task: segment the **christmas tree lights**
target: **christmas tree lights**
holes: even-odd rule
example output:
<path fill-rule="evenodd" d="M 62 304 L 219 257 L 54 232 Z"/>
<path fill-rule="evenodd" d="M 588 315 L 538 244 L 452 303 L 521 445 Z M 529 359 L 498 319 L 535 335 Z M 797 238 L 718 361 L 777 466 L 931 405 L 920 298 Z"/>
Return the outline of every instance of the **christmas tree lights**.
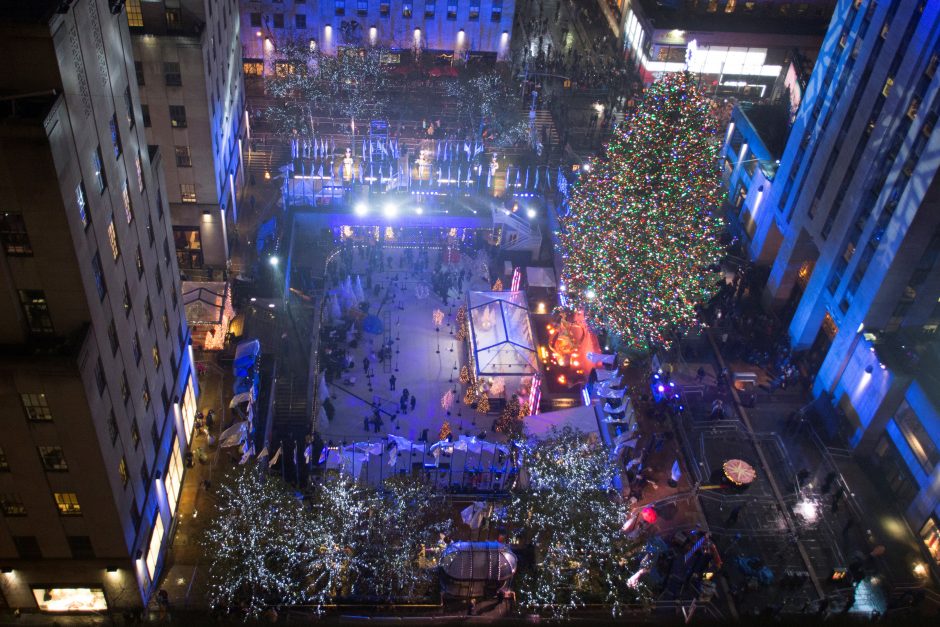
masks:
<path fill-rule="evenodd" d="M 686 73 L 674 73 L 651 85 L 635 114 L 615 130 L 603 159 L 595 159 L 571 195 L 569 215 L 563 219 L 560 235 L 564 263 L 563 280 L 570 305 L 583 308 L 591 323 L 618 334 L 627 346 L 639 350 L 669 346 L 672 334 L 697 326 L 696 307 L 714 295 L 716 279 L 709 270 L 722 256 L 719 236 L 724 226 L 718 212 L 721 197 L 714 119 L 709 102 L 696 91 L 694 77 Z"/>

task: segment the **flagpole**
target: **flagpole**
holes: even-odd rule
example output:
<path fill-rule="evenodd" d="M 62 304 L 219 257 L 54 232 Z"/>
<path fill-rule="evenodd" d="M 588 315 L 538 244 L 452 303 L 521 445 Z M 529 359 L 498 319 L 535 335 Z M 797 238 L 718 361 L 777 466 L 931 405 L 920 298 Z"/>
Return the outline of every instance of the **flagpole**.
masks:
<path fill-rule="evenodd" d="M 295 469 L 296 483 L 299 490 L 300 487 L 300 480 L 299 465 L 297 461 L 297 443 L 295 439 L 294 443 L 293 460 Z"/>
<path fill-rule="evenodd" d="M 282 459 L 281 461 L 282 473 L 282 481 L 286 482 L 285 473 L 285 464 Z M 279 440 L 279 451 L 282 451 L 283 447 L 283 440 Z"/>

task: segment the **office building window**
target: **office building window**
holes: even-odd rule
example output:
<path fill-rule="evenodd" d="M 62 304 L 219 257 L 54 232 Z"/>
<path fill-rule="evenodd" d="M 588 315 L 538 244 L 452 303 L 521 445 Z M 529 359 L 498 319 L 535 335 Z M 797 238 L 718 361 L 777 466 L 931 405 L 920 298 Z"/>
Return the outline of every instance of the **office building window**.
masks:
<path fill-rule="evenodd" d="M 162 294 L 163 288 L 163 283 L 162 276 L 160 272 L 159 266 L 156 266 L 155 280 L 157 288 L 159 294 Z"/>
<path fill-rule="evenodd" d="M 169 105 L 169 111 L 171 126 L 174 128 L 187 128 L 187 122 L 185 106 L 179 105 Z"/>
<path fill-rule="evenodd" d="M 6 455 L 2 448 L 0 448 L 0 472 L 8 472 L 10 469 Z"/>
<path fill-rule="evenodd" d="M 149 106 L 145 104 L 141 104 L 141 108 L 143 123 L 145 128 L 150 128 L 152 124 L 150 116 Z"/>
<path fill-rule="evenodd" d="M 128 26 L 132 28 L 143 28 L 143 21 L 141 7 L 141 0 L 127 0 L 125 5 L 127 13 Z"/>
<path fill-rule="evenodd" d="M 0 243 L 5 254 L 12 257 L 28 257 L 33 255 L 33 253 L 23 217 L 21 213 L 8 212 L 0 214 Z"/>
<path fill-rule="evenodd" d="M 156 369 L 159 369 L 161 365 L 161 359 L 159 349 L 157 345 L 152 346 L 152 356 L 154 365 Z"/>
<path fill-rule="evenodd" d="M 142 391 L 142 399 L 144 403 L 145 408 L 149 409 L 151 401 L 151 395 L 149 389 L 149 382 L 145 379 Z"/>
<path fill-rule="evenodd" d="M 150 246 L 153 246 L 155 239 L 154 229 L 152 221 L 152 216 L 148 213 L 148 221 L 147 232 Z"/>
<path fill-rule="evenodd" d="M 167 238 L 164 238 L 163 249 L 165 266 L 169 267 L 170 263 L 170 250 Z"/>
<path fill-rule="evenodd" d="M 412 0 L 403 0 L 402 5 L 402 18 L 411 18 L 413 11 L 413 4 Z"/>
<path fill-rule="evenodd" d="M 135 451 L 139 445 L 141 438 L 138 425 L 135 417 L 132 421 L 131 430 L 132 441 Z"/>
<path fill-rule="evenodd" d="M 135 361 L 135 364 L 139 365 L 142 356 L 142 352 L 140 346 L 139 338 L 136 331 L 132 340 L 132 350 Z"/>
<path fill-rule="evenodd" d="M 38 422 L 48 422 L 52 421 L 52 415 L 44 393 L 23 393 L 20 395 L 23 407 L 29 421 Z"/>
<path fill-rule="evenodd" d="M 116 417 L 113 410 L 110 410 L 109 417 L 107 423 L 108 430 L 109 434 L 113 447 L 116 443 L 119 433 Z"/>
<path fill-rule="evenodd" d="M 119 347 L 119 339 L 117 333 L 116 326 L 114 320 L 112 319 L 109 324 L 108 329 L 108 337 L 110 345 L 112 351 L 112 355 L 116 354 Z"/>
<path fill-rule="evenodd" d="M 74 559 L 92 559 L 96 558 L 91 541 L 89 536 L 67 536 L 67 541 Z"/>
<path fill-rule="evenodd" d="M 182 14 L 181 9 L 177 7 L 178 8 L 166 8 L 165 13 L 166 25 L 168 30 L 173 31 L 179 30 L 182 26 Z"/>
<path fill-rule="evenodd" d="M 68 471 L 68 466 L 64 456 L 64 452 L 62 448 L 58 446 L 39 446 L 37 449 L 44 469 L 48 471 Z"/>
<path fill-rule="evenodd" d="M 145 299 L 145 306 L 144 310 L 145 314 L 145 321 L 148 328 L 151 326 L 153 319 L 153 314 L 151 304 L 148 295 Z"/>
<path fill-rule="evenodd" d="M 129 192 L 129 185 L 126 178 L 122 186 L 122 197 L 127 223 L 130 224 L 133 220 L 134 216 L 133 205 Z"/>
<path fill-rule="evenodd" d="M 85 191 L 83 182 L 80 182 L 76 187 L 75 191 L 76 201 L 76 205 L 83 228 L 87 228 L 90 222 L 87 205 L 87 197 Z"/>
<path fill-rule="evenodd" d="M 345 0 L 334 0 L 335 11 L 335 15 L 340 16 L 345 15 Z"/>
<path fill-rule="evenodd" d="M 160 440 L 156 424 L 156 421 L 151 423 L 151 439 L 152 443 L 155 453 L 159 452 L 159 448 Z"/>
<path fill-rule="evenodd" d="M 136 256 L 135 261 L 138 273 L 138 278 L 141 279 L 143 275 L 144 271 L 144 264 L 142 256 L 142 252 L 140 247 L 138 244 L 136 251 Z"/>
<path fill-rule="evenodd" d="M 54 334 L 53 324 L 47 302 L 43 291 L 39 290 L 19 290 L 20 303 L 23 311 L 29 333 L 35 336 L 50 336 Z M 100 264 L 100 258 L 98 262 Z"/>
<path fill-rule="evenodd" d="M 295 27 L 298 29 L 306 29 L 307 25 L 306 20 L 306 14 L 295 14 Z"/>
<path fill-rule="evenodd" d="M 99 297 L 100 300 L 103 300 L 107 293 L 107 288 L 100 259 L 100 255 L 97 251 L 92 259 L 92 268 Z"/>
<path fill-rule="evenodd" d="M 357 14 L 362 17 L 368 15 L 368 0 L 357 0 Z"/>
<path fill-rule="evenodd" d="M 135 158 L 135 165 L 137 177 L 139 194 L 143 192 L 145 188 L 145 183 L 142 166 L 142 162 L 139 151 Z"/>
<path fill-rule="evenodd" d="M 253 12 L 249 14 L 250 22 L 250 26 L 255 27 L 261 27 L 262 23 L 262 14 L 259 12 Z"/>
<path fill-rule="evenodd" d="M 195 186 L 194 184 L 180 184 L 180 188 L 181 200 L 184 203 L 196 203 L 197 201 Z"/>
<path fill-rule="evenodd" d="M 77 516 L 81 515 L 81 508 L 78 501 L 76 493 L 68 492 L 61 493 L 54 493 L 55 501 L 61 516 Z"/>
<path fill-rule="evenodd" d="M 133 128 L 135 125 L 135 118 L 132 98 L 129 86 L 125 88 L 124 96 L 126 117 L 129 128 Z"/>
<path fill-rule="evenodd" d="M 446 16 L 448 20 L 456 20 L 457 16 L 457 0 L 447 0 L 447 14 Z"/>
<path fill-rule="evenodd" d="M 435 15 L 436 4 L 436 0 L 425 0 L 425 4 L 424 13 L 426 19 L 433 19 Z"/>
<path fill-rule="evenodd" d="M 145 78 L 143 66 L 142 62 L 138 61 L 135 61 L 135 69 L 136 79 L 138 86 L 145 86 Z"/>
<path fill-rule="evenodd" d="M 497 22 L 501 21 L 502 17 L 502 0 L 493 0 L 492 4 L 491 15 L 491 21 Z"/>
<path fill-rule="evenodd" d="M 26 508 L 18 494 L 12 493 L 6 493 L 4 494 L 0 494 L 0 508 L 5 516 L 12 517 L 27 516 Z M 17 539 L 14 536 L 14 541 Z"/>
<path fill-rule="evenodd" d="M 191 153 L 189 146 L 175 146 L 176 167 L 192 167 Z"/>
<path fill-rule="evenodd" d="M 132 307 L 132 299 L 130 290 L 127 281 L 125 280 L 123 288 L 123 304 L 125 311 L 126 316 L 130 314 Z"/>
<path fill-rule="evenodd" d="M 380 0 L 379 5 L 379 12 L 381 17 L 389 18 L 390 13 L 390 3 L 386 0 Z"/>
<path fill-rule="evenodd" d="M 480 9 L 479 0 L 471 0 L 470 3 L 468 16 L 471 21 L 475 21 L 479 20 Z"/>
<path fill-rule="evenodd" d="M 113 259 L 116 261 L 120 255 L 120 250 L 113 218 L 113 215 L 109 222 L 107 231 L 108 231 L 109 242 L 112 251 Z"/>
<path fill-rule="evenodd" d="M 119 158 L 122 151 L 122 145 L 117 121 L 116 114 L 113 114 L 109 122 L 110 134 L 115 158 Z"/>
<path fill-rule="evenodd" d="M 107 186 L 106 177 L 103 166 L 103 160 L 101 155 L 100 146 L 98 146 L 93 154 L 93 165 L 94 173 L 99 193 L 103 193 Z"/>
<path fill-rule="evenodd" d="M 103 364 L 99 356 L 97 359 L 94 371 L 95 380 L 99 395 L 103 395 L 106 388 L 107 382 Z"/>
<path fill-rule="evenodd" d="M 919 418 L 907 402 L 903 401 L 895 417 L 896 422 L 908 445 L 925 472 L 931 473 L 940 461 L 940 452 Z"/>
<path fill-rule="evenodd" d="M 122 399 L 126 405 L 130 398 L 130 387 L 129 382 L 127 376 L 126 370 L 122 370 L 120 388 Z"/>
<path fill-rule="evenodd" d="M 167 314 L 165 311 L 162 315 L 162 322 L 165 333 L 165 336 L 169 336 L 170 327 L 169 323 L 169 319 Z"/>
<path fill-rule="evenodd" d="M 119 476 L 122 482 L 122 484 L 125 488 L 127 486 L 129 478 L 129 474 L 125 457 L 123 455 L 119 461 L 118 468 Z"/>
<path fill-rule="evenodd" d="M 281 13 L 274 13 L 273 16 L 273 27 L 279 29 L 284 27 L 284 15 Z"/>
<path fill-rule="evenodd" d="M 20 558 L 25 559 L 41 559 L 42 555 L 38 541 L 35 536 L 13 536 L 13 540 L 16 551 Z"/>

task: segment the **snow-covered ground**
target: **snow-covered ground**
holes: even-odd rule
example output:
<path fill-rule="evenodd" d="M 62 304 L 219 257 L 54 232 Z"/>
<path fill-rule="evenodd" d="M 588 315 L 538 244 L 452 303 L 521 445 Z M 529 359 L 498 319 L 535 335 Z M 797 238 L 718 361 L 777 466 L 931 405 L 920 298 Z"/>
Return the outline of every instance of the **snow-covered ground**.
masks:
<path fill-rule="evenodd" d="M 324 440 L 336 443 L 383 439 L 389 433 L 418 441 L 426 429 L 429 442 L 435 442 L 443 421 L 449 421 L 455 437 L 461 434 L 476 435 L 485 429 L 491 440 L 494 416 L 483 416 L 457 402 L 448 417 L 440 401 L 448 390 L 456 390 L 455 399 L 463 399 L 463 386 L 458 383 L 459 368 L 465 363 L 465 348 L 453 338 L 454 320 L 458 305 L 466 302 L 466 290 L 487 290 L 491 287 L 479 275 L 464 281 L 459 301 L 447 307 L 431 288 L 431 271 L 416 274 L 410 269 L 398 269 L 403 249 L 386 249 L 385 256 L 393 259 L 390 270 L 373 273 L 373 285 L 382 285 L 382 291 L 377 297 L 372 290 L 364 289 L 372 313 L 389 326 L 388 333 L 376 334 L 363 333 L 357 348 L 347 350 L 355 363 L 354 368 L 343 375 L 343 379 L 329 386 L 330 397 L 336 409 L 334 420 L 320 422 L 320 431 Z M 363 373 L 363 359 L 378 353 L 387 334 L 392 341 L 391 360 L 381 364 L 378 359 L 370 360 L 371 379 Z M 415 410 L 400 413 L 399 401 L 403 388 L 416 398 Z M 377 434 L 371 421 L 373 417 L 372 402 L 380 402 L 382 425 Z M 366 261 L 356 258 L 353 270 L 360 275 L 363 287 L 367 286 Z M 434 309 L 441 309 L 445 315 L 440 331 L 435 333 Z M 470 275 L 471 260 L 464 255 L 462 263 Z M 382 304 L 387 289 L 393 296 L 393 301 Z M 396 379 L 395 391 L 390 389 L 390 378 L 393 374 Z M 438 253 L 432 250 L 430 255 L 432 264 Z"/>

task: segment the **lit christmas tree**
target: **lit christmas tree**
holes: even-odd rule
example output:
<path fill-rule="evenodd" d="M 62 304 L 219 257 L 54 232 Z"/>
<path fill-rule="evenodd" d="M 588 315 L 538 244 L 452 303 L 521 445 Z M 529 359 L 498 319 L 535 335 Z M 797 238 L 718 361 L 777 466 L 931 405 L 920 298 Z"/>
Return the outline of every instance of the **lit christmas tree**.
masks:
<path fill-rule="evenodd" d="M 669 345 L 671 335 L 697 325 L 696 306 L 705 302 L 716 292 L 716 279 L 708 269 L 723 256 L 719 238 L 724 224 L 718 214 L 721 193 L 717 156 L 719 148 L 710 103 L 696 91 L 694 76 L 676 72 L 651 85 L 635 114 L 614 131 L 604 159 L 593 160 L 590 169 L 574 189 L 560 235 L 564 260 L 563 279 L 570 305 L 583 308 L 591 322 L 619 335 L 627 346 L 640 350 Z"/>

